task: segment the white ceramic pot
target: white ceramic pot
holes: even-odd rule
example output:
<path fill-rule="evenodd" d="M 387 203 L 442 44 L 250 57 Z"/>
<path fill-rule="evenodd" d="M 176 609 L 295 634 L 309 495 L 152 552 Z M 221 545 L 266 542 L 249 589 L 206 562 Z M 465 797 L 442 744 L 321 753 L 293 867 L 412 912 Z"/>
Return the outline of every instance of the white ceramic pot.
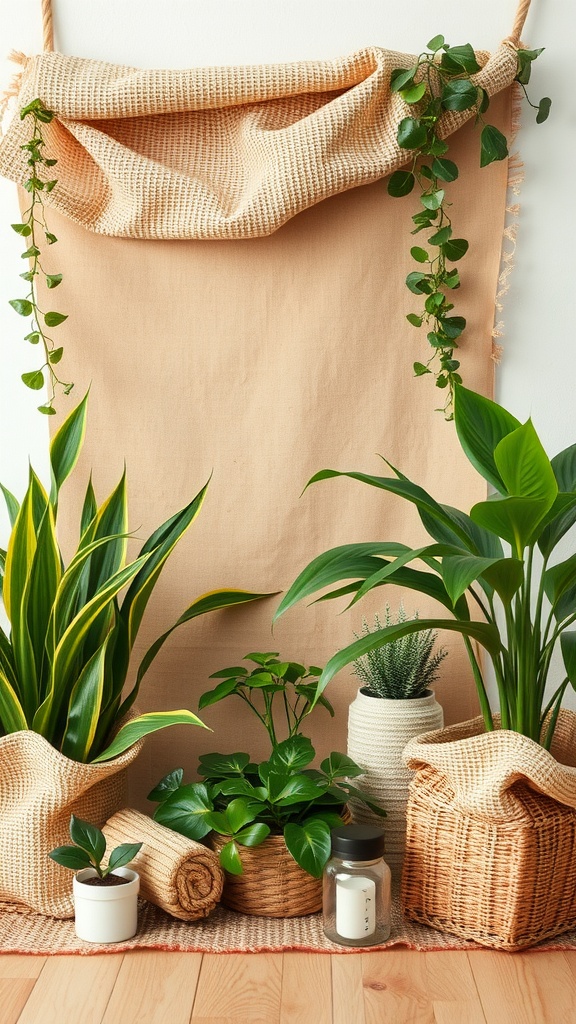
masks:
<path fill-rule="evenodd" d="M 349 709 L 348 732 L 348 754 L 366 773 L 353 781 L 356 786 L 386 809 L 386 818 L 379 818 L 359 801 L 351 800 L 349 804 L 354 823 L 379 825 L 385 832 L 385 857 L 395 876 L 399 875 L 405 851 L 406 825 L 406 808 L 409 784 L 414 773 L 403 765 L 402 753 L 409 740 L 423 733 L 443 727 L 443 711 L 431 690 L 420 698 L 406 699 L 390 699 L 371 696 L 361 687 Z"/>
<path fill-rule="evenodd" d="M 140 879 L 138 874 L 130 868 L 117 868 L 113 873 L 129 879 L 126 884 L 111 886 L 96 886 L 83 884 L 86 879 L 96 875 L 94 868 L 87 868 L 77 872 L 73 880 L 73 895 L 75 911 L 75 927 L 77 936 L 86 941 L 96 943 L 112 943 L 124 941 L 134 936 L 137 930 L 137 903 Z"/>

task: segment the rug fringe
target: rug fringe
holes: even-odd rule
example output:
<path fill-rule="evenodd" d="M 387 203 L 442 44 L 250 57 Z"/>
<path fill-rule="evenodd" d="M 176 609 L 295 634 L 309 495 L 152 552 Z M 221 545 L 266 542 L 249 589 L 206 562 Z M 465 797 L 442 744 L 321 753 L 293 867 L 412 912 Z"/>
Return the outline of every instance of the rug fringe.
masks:
<path fill-rule="evenodd" d="M 502 300 L 510 289 L 510 277 L 515 267 L 515 255 L 521 205 L 517 202 L 510 202 L 506 207 L 505 227 L 503 233 L 501 256 L 501 267 L 498 279 L 498 288 L 495 298 L 495 308 L 497 315 L 503 312 Z M 508 171 L 507 192 L 510 197 L 518 198 L 524 178 L 524 165 L 517 151 L 510 154 L 508 162 Z M 511 128 L 510 146 L 514 145 L 521 126 L 521 117 L 523 93 L 519 83 L 514 83 L 512 95 Z M 500 363 L 504 347 L 496 340 L 503 337 L 505 330 L 503 320 L 497 320 L 492 330 L 492 359 L 496 364 Z"/>

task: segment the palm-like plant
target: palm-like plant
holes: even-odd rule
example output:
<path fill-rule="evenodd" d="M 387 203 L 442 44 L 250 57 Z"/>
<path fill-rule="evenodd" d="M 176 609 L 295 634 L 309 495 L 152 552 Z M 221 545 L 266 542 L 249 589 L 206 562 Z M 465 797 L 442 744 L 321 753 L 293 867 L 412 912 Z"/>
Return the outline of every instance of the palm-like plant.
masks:
<path fill-rule="evenodd" d="M 12 525 L 7 551 L 0 551 L 0 578 L 5 609 L 11 625 L 9 636 L 0 628 L 0 734 L 33 729 L 70 759 L 82 762 L 105 761 L 122 752 L 141 737 L 172 724 L 204 724 L 188 709 L 144 714 L 125 723 L 110 742 L 110 738 L 135 701 L 142 678 L 169 635 L 177 626 L 209 611 L 251 601 L 263 596 L 239 590 L 218 590 L 200 596 L 184 611 L 175 624 L 154 642 L 141 661 L 133 688 L 123 696 L 132 649 L 149 599 L 168 556 L 199 513 L 207 488 L 206 484 L 189 504 L 162 524 L 146 541 L 136 559 L 126 564 L 128 528 L 125 474 L 100 508 L 89 481 L 81 513 L 79 548 L 66 568 L 58 544 L 56 525 L 60 487 L 76 465 L 85 434 L 87 394 L 55 434 L 50 447 L 51 487 L 49 495 L 32 469 L 22 504 L 2 486 Z"/>
<path fill-rule="evenodd" d="M 576 631 L 569 628 L 576 620 L 576 553 L 552 565 L 554 550 L 576 520 L 576 444 L 549 459 L 530 420 L 523 424 L 499 405 L 457 385 L 454 420 L 464 454 L 496 492 L 487 500 L 477 503 L 468 514 L 440 503 L 388 463 L 395 476 L 381 477 L 325 470 L 315 475 L 309 483 L 343 475 L 394 494 L 415 505 L 433 543 L 414 549 L 399 543 L 362 543 L 334 548 L 313 560 L 293 583 L 276 612 L 276 618 L 301 599 L 336 583 L 352 580 L 324 595 L 320 600 L 353 594 L 352 604 L 374 588 L 391 583 L 427 594 L 444 606 L 450 617 L 397 624 L 359 639 L 332 657 L 319 679 L 318 696 L 336 672 L 373 649 L 417 630 L 442 628 L 462 634 L 473 670 L 486 729 L 494 728 L 483 673 L 470 641 L 479 641 L 491 658 L 498 691 L 502 727 L 518 731 L 549 747 L 565 690 L 570 683 L 576 689 Z M 552 655 L 559 644 L 566 673 L 548 700 L 546 690 Z M 422 563 L 425 569 L 412 567 L 413 561 Z M 483 621 L 471 619 L 472 609 Z"/>

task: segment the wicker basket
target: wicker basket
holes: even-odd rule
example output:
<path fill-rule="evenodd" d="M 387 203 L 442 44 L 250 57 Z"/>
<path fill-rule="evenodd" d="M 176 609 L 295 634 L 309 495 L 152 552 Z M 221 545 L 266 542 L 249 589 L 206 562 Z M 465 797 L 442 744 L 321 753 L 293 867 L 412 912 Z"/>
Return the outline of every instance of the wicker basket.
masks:
<path fill-rule="evenodd" d="M 417 772 L 411 785 L 407 816 L 407 843 L 402 884 L 402 905 L 408 918 L 493 948 L 511 950 L 524 948 L 576 927 L 576 714 L 565 709 L 560 713 L 551 754 L 529 738 L 507 730 L 485 733 L 481 718 L 421 736 L 410 743 L 405 752 L 406 764 Z"/>
<path fill-rule="evenodd" d="M 269 836 L 261 845 L 251 848 L 243 847 L 241 853 L 243 872 L 240 876 L 226 873 L 221 903 L 231 909 L 245 914 L 270 917 L 290 917 L 310 914 L 322 909 L 322 879 L 312 877 L 296 863 L 287 849 L 283 836 Z M 212 834 L 211 847 L 218 852 L 227 841 L 228 837 Z"/>

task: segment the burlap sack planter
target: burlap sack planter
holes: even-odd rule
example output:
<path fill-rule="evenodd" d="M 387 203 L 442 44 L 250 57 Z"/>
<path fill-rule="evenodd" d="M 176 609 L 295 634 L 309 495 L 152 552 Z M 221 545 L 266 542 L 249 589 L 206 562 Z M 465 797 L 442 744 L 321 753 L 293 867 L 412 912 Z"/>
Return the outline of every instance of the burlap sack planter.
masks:
<path fill-rule="evenodd" d="M 551 753 L 530 739 L 507 730 L 485 733 L 481 717 L 411 740 L 404 753 L 407 766 L 415 770 L 407 810 L 407 841 L 402 883 L 403 913 L 410 919 L 493 948 L 508 950 L 522 949 L 576 927 L 576 873 L 573 866 L 576 849 L 576 713 L 561 710 Z"/>
<path fill-rule="evenodd" d="M 143 747 L 141 741 L 116 758 L 100 764 L 83 764 L 69 760 L 37 733 L 30 731 L 10 734 L 0 739 L 0 911 L 33 911 L 59 918 L 74 917 L 71 871 L 55 864 L 48 856 L 50 849 L 70 843 L 69 822 L 72 813 L 100 827 L 123 804 L 127 769 Z"/>

